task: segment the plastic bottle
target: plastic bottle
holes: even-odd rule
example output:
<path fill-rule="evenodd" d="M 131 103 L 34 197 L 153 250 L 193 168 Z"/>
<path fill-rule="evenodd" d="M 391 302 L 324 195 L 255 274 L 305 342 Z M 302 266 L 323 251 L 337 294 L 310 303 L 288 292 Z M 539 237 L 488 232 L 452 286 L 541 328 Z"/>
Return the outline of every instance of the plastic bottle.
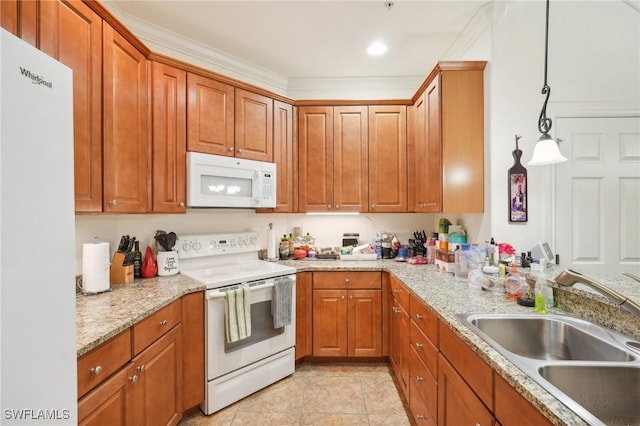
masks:
<path fill-rule="evenodd" d="M 553 288 L 545 278 L 544 282 L 543 291 L 545 299 L 545 305 L 547 310 L 554 308 L 555 303 L 554 299 Z M 540 273 L 543 274 L 546 267 L 546 260 L 541 258 L 540 263 Z"/>
<path fill-rule="evenodd" d="M 521 297 L 525 294 L 522 290 L 521 276 L 518 273 L 515 263 L 512 263 L 510 272 L 505 280 L 505 298 L 511 301 L 515 301 L 519 298 L 517 297 Z"/>
<path fill-rule="evenodd" d="M 538 274 L 536 278 L 535 289 L 535 294 L 534 311 L 537 313 L 541 313 L 543 314 L 548 312 L 546 305 L 546 288 L 548 285 L 546 278 L 543 273 L 542 269 L 538 269 Z"/>

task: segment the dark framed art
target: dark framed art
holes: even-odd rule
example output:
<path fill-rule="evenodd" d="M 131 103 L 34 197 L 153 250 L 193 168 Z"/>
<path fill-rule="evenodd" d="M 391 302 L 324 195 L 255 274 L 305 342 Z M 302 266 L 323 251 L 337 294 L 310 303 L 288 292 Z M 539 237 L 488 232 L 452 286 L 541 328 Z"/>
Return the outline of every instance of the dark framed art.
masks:
<path fill-rule="evenodd" d="M 514 164 L 508 171 L 509 218 L 509 222 L 527 222 L 528 218 L 528 208 L 527 203 L 528 199 L 527 188 L 527 171 L 520 161 L 523 152 L 518 148 L 518 142 L 521 137 L 517 135 L 515 137 L 516 148 L 512 153 L 514 160 Z"/>

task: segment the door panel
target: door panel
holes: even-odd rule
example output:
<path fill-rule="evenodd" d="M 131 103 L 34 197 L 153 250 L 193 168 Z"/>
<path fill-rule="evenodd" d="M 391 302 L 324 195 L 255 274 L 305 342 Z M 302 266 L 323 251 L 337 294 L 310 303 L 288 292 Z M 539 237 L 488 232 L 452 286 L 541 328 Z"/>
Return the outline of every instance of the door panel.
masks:
<path fill-rule="evenodd" d="M 556 233 L 554 245 L 561 263 L 583 272 L 616 274 L 625 271 L 636 274 L 640 273 L 640 204 L 640 117 L 610 117 L 606 118 L 580 117 L 561 117 L 556 120 L 558 138 L 563 140 L 560 147 L 570 161 L 556 165 L 555 224 Z"/>

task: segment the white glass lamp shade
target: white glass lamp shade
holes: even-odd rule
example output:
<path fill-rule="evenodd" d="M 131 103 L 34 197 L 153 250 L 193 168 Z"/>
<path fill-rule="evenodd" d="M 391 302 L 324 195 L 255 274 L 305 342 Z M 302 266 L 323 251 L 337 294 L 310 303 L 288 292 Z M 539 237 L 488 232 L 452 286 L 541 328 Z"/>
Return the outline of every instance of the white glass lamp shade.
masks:
<path fill-rule="evenodd" d="M 559 163 L 567 161 L 567 158 L 562 155 L 559 150 L 558 143 L 547 134 L 543 134 L 535 146 L 532 159 L 526 164 L 530 166 L 539 165 L 547 165 Z"/>

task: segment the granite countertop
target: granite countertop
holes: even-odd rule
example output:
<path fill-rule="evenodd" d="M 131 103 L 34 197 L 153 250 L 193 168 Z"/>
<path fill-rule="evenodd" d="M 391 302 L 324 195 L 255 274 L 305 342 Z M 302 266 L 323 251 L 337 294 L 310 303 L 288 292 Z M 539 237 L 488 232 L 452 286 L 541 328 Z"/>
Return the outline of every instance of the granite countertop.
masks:
<path fill-rule="evenodd" d="M 389 260 L 367 261 L 347 261 L 294 260 L 279 262 L 296 268 L 298 272 L 351 270 L 356 271 L 388 271 L 403 282 L 411 291 L 433 309 L 440 320 L 449 327 L 514 388 L 556 424 L 563 425 L 585 425 L 586 423 L 469 329 L 455 315 L 461 313 L 533 313 L 532 308 L 527 308 L 505 300 L 503 296 L 492 292 L 470 289 L 466 283 L 457 282 L 451 274 L 439 272 L 433 265 L 415 265 Z M 179 274 L 174 276 L 140 280 L 124 285 L 113 285 L 111 292 L 77 297 L 77 357 L 81 356 L 110 338 L 184 295 L 193 292 L 206 290 L 205 286 Z M 555 288 L 557 308 L 553 312 L 563 314 L 570 313 L 617 330 L 624 334 L 640 340 L 640 321 L 610 303 L 606 299 L 587 287 L 577 285 L 568 289 Z M 634 300 L 640 301 L 640 284 L 625 277 L 617 278 L 589 275 Z M 553 265 L 544 272 L 548 278 L 552 278 L 563 268 Z M 527 270 L 520 270 L 526 276 Z"/>

